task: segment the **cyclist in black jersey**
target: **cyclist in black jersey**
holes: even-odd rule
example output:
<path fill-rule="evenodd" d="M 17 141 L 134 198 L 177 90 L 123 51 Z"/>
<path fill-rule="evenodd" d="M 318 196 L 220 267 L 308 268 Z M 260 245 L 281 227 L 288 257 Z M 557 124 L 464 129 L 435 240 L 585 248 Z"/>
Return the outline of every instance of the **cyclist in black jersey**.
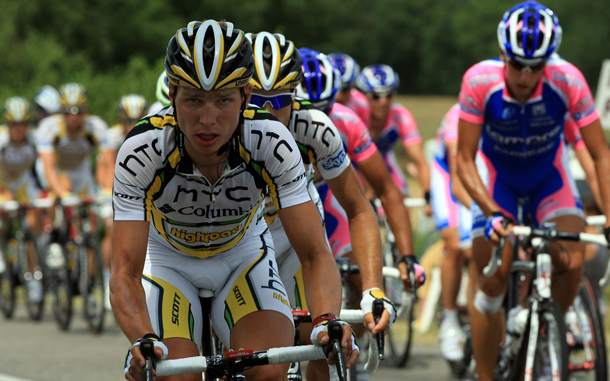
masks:
<path fill-rule="evenodd" d="M 215 331 L 227 348 L 248 348 L 256 350 L 292 345 L 295 331 L 285 289 L 277 273 L 272 240 L 263 216 L 265 194 L 271 197 L 292 243 L 297 249 L 307 284 L 306 295 L 310 311 L 317 321 L 337 320 L 341 301 L 341 286 L 338 272 L 326 242 L 320 217 L 306 189 L 305 172 L 297 146 L 290 134 L 274 117 L 247 106 L 251 93 L 250 81 L 254 68 L 251 44 L 241 31 L 228 22 L 207 21 L 190 22 L 186 28 L 179 29 L 168 45 L 165 66 L 170 83 L 169 96 L 172 106 L 142 119 L 125 140 L 118 153 L 113 192 L 114 219 L 113 240 L 113 264 L 110 288 L 114 314 L 123 332 L 134 345 L 130 349 L 125 368 L 126 379 L 135 380 L 142 375 L 143 358 L 139 350 L 139 338 L 153 338 L 157 357 L 177 358 L 197 355 L 201 332 L 201 310 L 197 294 L 200 289 L 213 289 L 211 313 Z M 252 368 L 243 374 L 249 379 L 286 379 L 288 365 Z M 349 367 L 356 362 L 358 354 L 349 325 L 343 324 L 342 346 Z M 329 341 L 324 330 L 317 330 L 315 338 L 322 343 Z M 201 374 L 179 376 L 181 380 L 201 380 Z"/>

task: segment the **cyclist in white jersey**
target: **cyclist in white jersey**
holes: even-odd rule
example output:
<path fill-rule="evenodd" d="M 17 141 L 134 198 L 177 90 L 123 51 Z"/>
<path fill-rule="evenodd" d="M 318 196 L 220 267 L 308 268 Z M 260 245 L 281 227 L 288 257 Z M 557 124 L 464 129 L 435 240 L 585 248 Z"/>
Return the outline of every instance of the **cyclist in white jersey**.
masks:
<path fill-rule="evenodd" d="M 9 133 L 0 137 L 0 189 L 2 189 L 2 198 L 22 202 L 30 201 L 40 197 L 41 189 L 34 170 L 34 165 L 37 157 L 36 148 L 33 142 L 33 138 L 30 133 L 31 115 L 30 103 L 24 98 L 20 97 L 13 97 L 6 100 L 3 112 L 3 119 Z M 26 277 L 27 281 L 26 287 L 31 301 L 38 302 L 44 297 L 41 268 L 34 250 L 28 250 L 28 260 L 30 275 Z M 27 214 L 28 225 L 35 236 L 39 233 L 39 215 L 35 209 L 28 209 Z M 2 263 L 0 263 L 0 273 L 2 270 Z M 0 261 L 2 261 L 2 256 L 0 252 Z"/>
<path fill-rule="evenodd" d="M 106 130 L 99 148 L 98 160 L 96 174 L 97 180 L 100 187 L 102 195 L 112 195 L 112 190 L 115 164 L 118 151 L 128 133 L 132 130 L 136 123 L 147 114 L 147 102 L 144 96 L 139 94 L 128 94 L 121 97 L 118 103 L 117 108 L 118 123 Z M 111 234 L 112 236 L 112 207 L 110 203 L 102 203 L 99 213 L 104 222 L 106 229 L 106 233 L 100 245 L 104 266 L 104 279 L 106 303 L 106 309 L 110 309 L 109 293 L 110 261 L 112 249 Z"/>
<path fill-rule="evenodd" d="M 227 348 L 250 348 L 256 350 L 293 345 L 294 329 L 287 293 L 278 274 L 273 242 L 264 218 L 265 195 L 271 196 L 291 243 L 297 248 L 307 286 L 305 291 L 309 308 L 316 321 L 325 322 L 336 319 L 341 303 L 340 278 L 324 237 L 322 222 L 306 188 L 305 171 L 298 148 L 288 130 L 269 114 L 247 106 L 251 93 L 250 78 L 254 70 L 251 44 L 241 31 L 228 22 L 190 22 L 186 28 L 179 29 L 168 45 L 165 66 L 170 83 L 169 94 L 172 106 L 141 119 L 120 148 L 115 169 L 114 192 L 113 266 L 111 280 L 111 300 L 116 319 L 128 339 L 134 342 L 126 362 L 126 380 L 141 378 L 143 360 L 136 339 L 144 337 L 154 338 L 156 357 L 178 358 L 198 355 L 201 335 L 201 312 L 198 289 L 214 290 L 211 313 L 214 330 Z M 249 379 L 286 380 L 288 366 L 278 365 L 250 369 L 243 374 Z M 353 365 L 358 357 L 350 326 L 343 324 L 343 346 L 348 366 Z M 328 341 L 323 325 L 311 333 L 315 340 L 324 343 Z M 167 379 L 201 380 L 200 373 Z"/>
<path fill-rule="evenodd" d="M 45 175 L 49 189 L 59 196 L 71 193 L 83 196 L 95 194 L 97 188 L 92 163 L 92 156 L 101 141 L 108 126 L 100 117 L 89 114 L 88 96 L 84 87 L 77 83 L 68 83 L 60 87 L 62 112 L 45 118 L 40 122 L 36 132 L 36 139 L 38 152 L 43 164 Z"/>
<path fill-rule="evenodd" d="M 334 192 L 338 201 L 348 216 L 354 253 L 361 267 L 364 292 L 362 304 L 367 326 L 376 333 L 387 330 L 395 319 L 395 307 L 382 291 L 383 285 L 381 273 L 382 262 L 379 232 L 371 227 L 376 225 L 376 217 L 361 187 L 357 176 L 343 147 L 341 136 L 327 115 L 311 106 L 294 99 L 295 91 L 303 76 L 300 53 L 283 35 L 261 32 L 254 35 L 248 35 L 253 42 L 256 71 L 252 79 L 253 93 L 250 102 L 264 109 L 276 117 L 285 125 L 296 141 L 307 167 L 309 192 L 313 199 L 321 208 L 319 195 L 313 183 L 314 168 Z M 276 257 L 285 283 L 295 282 L 298 286 L 298 262 L 291 246 L 287 244 L 280 221 L 273 221 L 270 228 L 277 248 Z M 323 379 L 327 374 L 320 362 L 311 362 L 307 369 L 308 379 Z M 377 299 L 383 299 L 385 310 L 377 325 L 371 314 L 373 301 Z M 268 219 L 274 219 L 274 210 L 270 207 L 267 212 Z"/>

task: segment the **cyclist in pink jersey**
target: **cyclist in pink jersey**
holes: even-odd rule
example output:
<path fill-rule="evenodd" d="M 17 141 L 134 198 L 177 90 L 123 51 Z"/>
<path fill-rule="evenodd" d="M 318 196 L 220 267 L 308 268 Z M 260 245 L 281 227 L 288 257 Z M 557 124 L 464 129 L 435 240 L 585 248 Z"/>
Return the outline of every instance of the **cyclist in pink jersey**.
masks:
<path fill-rule="evenodd" d="M 368 121 L 370 114 L 370 110 L 368 98 L 355 88 L 355 83 L 360 71 L 360 67 L 354 58 L 344 53 L 331 53 L 327 55 L 340 74 L 340 88 L 335 98 L 335 102 L 348 106 L 351 109 L 364 121 Z"/>
<path fill-rule="evenodd" d="M 413 117 L 405 107 L 392 101 L 399 84 L 398 73 L 388 65 L 375 64 L 364 68 L 356 80 L 356 87 L 369 98 L 370 106 L 370 116 L 368 120 L 364 119 L 376 145 L 383 156 L 387 166 L 394 180 L 405 196 L 409 195 L 407 180 L 397 162 L 393 149 L 396 143 L 400 140 L 408 157 L 413 161 L 417 169 L 417 176 L 425 198 L 428 204 L 425 209 L 426 215 L 431 215 L 431 210 L 429 205 L 430 197 L 430 170 L 424 155 L 422 140 Z"/>
<path fill-rule="evenodd" d="M 353 110 L 335 101 L 335 96 L 338 92 L 340 72 L 333 65 L 328 56 L 306 48 L 300 49 L 303 62 L 302 67 L 304 76 L 297 89 L 297 97 L 311 102 L 313 106 L 327 114 L 339 133 L 347 153 L 358 172 L 373 188 L 387 213 L 391 228 L 395 233 L 398 248 L 422 275 L 421 282 L 424 280 L 423 269 L 414 261 L 411 228 L 408 211 L 403 203 L 401 192 L 394 183 L 365 125 Z M 351 240 L 349 232 L 349 223 L 346 213 L 341 207 L 327 184 L 321 179 L 315 184 L 323 202 L 327 235 L 335 256 L 347 258 L 353 263 L 360 263 L 363 258 L 357 258 L 351 251 Z M 352 295 L 356 296 L 362 294 L 362 282 L 359 275 L 354 275 L 349 278 Z M 357 381 L 369 379 L 362 368 L 356 367 L 356 377 Z M 348 301 L 348 308 L 358 308 L 360 298 Z M 354 329 L 359 336 L 364 333 L 364 327 L 355 324 Z M 403 275 L 406 287 L 407 276 Z"/>
<path fill-rule="evenodd" d="M 498 26 L 498 39 L 500 47 L 500 59 L 482 61 L 470 68 L 464 75 L 460 95 L 460 111 L 458 153 L 458 174 L 473 200 L 473 255 L 479 274 L 478 289 L 470 313 L 474 352 L 479 380 L 492 380 L 502 335 L 503 315 L 500 310 L 506 288 L 511 252 L 510 244 L 505 248 L 503 265 L 493 277 L 482 277 L 482 270 L 489 260 L 493 243 L 497 244 L 499 236 L 505 236 L 517 213 L 519 199 L 529 198 L 528 211 L 536 225 L 553 221 L 559 230 L 584 231 L 583 212 L 573 179 L 566 167 L 565 146 L 563 135 L 566 111 L 574 119 L 595 165 L 599 181 L 604 214 L 610 216 L 610 155 L 591 93 L 584 77 L 577 68 L 553 54 L 559 47 L 562 32 L 555 14 L 543 5 L 529 0 L 509 9 Z M 570 255 L 560 256 L 557 245 L 551 245 L 554 273 L 552 284 L 552 297 L 565 312 L 578 291 L 582 273 L 584 244 L 561 242 Z M 609 219 L 604 232 L 608 235 L 610 224 Z"/>
<path fill-rule="evenodd" d="M 464 188 L 456 174 L 456 162 L 455 158 L 458 137 L 457 130 L 460 109 L 458 104 L 454 104 L 445 115 L 437 132 L 435 142 L 434 160 L 431 165 L 431 203 L 434 218 L 444 244 L 444 255 L 441 266 L 441 301 L 443 308 L 443 315 L 439 335 L 441 351 L 445 359 L 452 363 L 461 361 L 464 355 L 463 346 L 465 339 L 458 317 L 457 299 L 459 291 L 466 257 L 470 257 L 471 248 L 470 231 L 472 224 L 470 210 L 471 198 Z"/>

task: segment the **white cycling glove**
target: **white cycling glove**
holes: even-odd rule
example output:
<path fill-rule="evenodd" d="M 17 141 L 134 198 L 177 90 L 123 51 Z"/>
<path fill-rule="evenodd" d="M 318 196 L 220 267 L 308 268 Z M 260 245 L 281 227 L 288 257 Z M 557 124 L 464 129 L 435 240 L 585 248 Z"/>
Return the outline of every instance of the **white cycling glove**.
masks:
<path fill-rule="evenodd" d="M 143 337 L 149 339 L 153 341 L 154 347 L 162 349 L 163 353 L 162 357 L 155 360 L 164 360 L 168 355 L 168 349 L 155 334 L 148 334 Z M 130 368 L 130 363 L 133 356 L 131 352 L 131 349 L 136 346 L 140 347 L 140 343 L 142 339 L 138 339 L 134 344 L 129 347 L 128 353 L 125 360 L 124 369 L 124 375 L 128 372 Z"/>
<path fill-rule="evenodd" d="M 360 304 L 362 310 L 365 315 L 373 312 L 373 303 L 377 300 L 382 300 L 384 309 L 390 313 L 390 318 L 389 327 L 391 327 L 396 319 L 397 310 L 395 306 L 392 301 L 388 299 L 382 290 L 378 288 L 372 288 L 363 292 L 362 297 Z"/>

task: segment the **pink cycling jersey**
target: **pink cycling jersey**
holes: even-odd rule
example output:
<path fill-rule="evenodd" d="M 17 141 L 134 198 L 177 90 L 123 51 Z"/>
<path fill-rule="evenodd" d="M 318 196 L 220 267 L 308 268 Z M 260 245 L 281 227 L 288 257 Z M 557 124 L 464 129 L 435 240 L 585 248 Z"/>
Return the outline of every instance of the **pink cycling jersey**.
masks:
<path fill-rule="evenodd" d="M 348 101 L 347 106 L 354 111 L 363 122 L 368 126 L 369 124 L 370 112 L 371 114 L 370 108 L 369 101 L 366 95 L 355 89 L 350 90 L 350 97 Z"/>
<path fill-rule="evenodd" d="M 360 118 L 349 108 L 339 103 L 335 103 L 332 108 L 329 117 L 339 132 L 345 149 L 355 167 L 357 167 L 357 163 L 361 162 L 367 159 L 377 151 L 368 130 Z M 317 188 L 324 206 L 325 221 L 325 225 L 330 246 L 335 257 L 339 258 L 352 250 L 349 229 L 349 223 L 346 214 L 337 201 L 326 183 L 317 184 Z"/>
<path fill-rule="evenodd" d="M 483 61 L 470 68 L 463 77 L 460 98 L 460 119 L 483 126 L 479 145 L 484 164 L 479 168 L 486 168 L 489 174 L 487 185 L 491 196 L 506 213 L 515 217 L 519 198 L 530 198 L 530 213 L 539 224 L 557 216 L 567 214 L 582 215 L 580 200 L 566 163 L 564 144 L 564 122 L 567 113 L 579 128 L 587 126 L 599 118 L 590 90 L 583 75 L 576 67 L 557 56 L 547 62 L 539 82 L 532 95 L 525 104 L 520 104 L 509 93 L 505 83 L 505 63 L 499 59 Z M 473 213 L 473 229 L 484 223 L 484 216 Z"/>

